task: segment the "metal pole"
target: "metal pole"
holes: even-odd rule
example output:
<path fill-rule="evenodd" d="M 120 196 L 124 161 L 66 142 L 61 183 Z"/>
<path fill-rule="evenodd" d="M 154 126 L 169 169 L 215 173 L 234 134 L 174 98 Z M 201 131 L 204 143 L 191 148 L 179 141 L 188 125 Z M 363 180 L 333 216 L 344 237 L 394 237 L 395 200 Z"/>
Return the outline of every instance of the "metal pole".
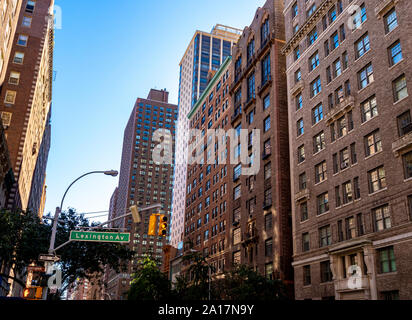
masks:
<path fill-rule="evenodd" d="M 53 254 L 54 252 L 55 238 L 56 240 L 57 227 L 58 219 L 61 212 L 61 208 L 57 207 L 55 213 L 53 224 L 52 233 L 50 241 L 49 250 L 49 254 Z"/>
<path fill-rule="evenodd" d="M 211 268 L 209 263 L 208 262 L 209 277 L 209 301 L 211 301 Z"/>

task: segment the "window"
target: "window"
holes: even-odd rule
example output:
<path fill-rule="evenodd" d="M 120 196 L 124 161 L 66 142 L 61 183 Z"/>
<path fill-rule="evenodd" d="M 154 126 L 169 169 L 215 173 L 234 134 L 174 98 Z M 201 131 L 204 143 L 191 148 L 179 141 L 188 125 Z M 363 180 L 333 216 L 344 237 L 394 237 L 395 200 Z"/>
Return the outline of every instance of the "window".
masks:
<path fill-rule="evenodd" d="M 32 18 L 27 16 L 23 16 L 22 25 L 24 27 L 31 27 L 32 19 Z"/>
<path fill-rule="evenodd" d="M 304 123 L 303 119 L 299 119 L 301 120 L 298 120 L 297 125 L 297 136 L 300 136 L 304 134 Z"/>
<path fill-rule="evenodd" d="M 349 182 L 344 183 L 342 187 L 343 193 L 343 204 L 347 204 L 351 202 L 352 202 L 353 198 L 352 186 L 351 181 L 347 181 Z"/>
<path fill-rule="evenodd" d="M 348 240 L 352 239 L 356 237 L 356 228 L 355 221 L 354 217 L 350 217 L 350 218 L 345 219 L 346 238 Z"/>
<path fill-rule="evenodd" d="M 317 77 L 311 84 L 311 97 L 313 97 L 320 93 L 322 89 L 321 86 L 321 81 L 320 77 Z"/>
<path fill-rule="evenodd" d="M 337 120 L 337 124 L 338 136 L 340 138 L 346 135 L 348 131 L 347 129 L 346 122 L 346 118 L 343 116 Z"/>
<path fill-rule="evenodd" d="M 317 105 L 312 111 L 312 124 L 314 125 L 321 121 L 323 118 L 323 109 L 322 104 Z"/>
<path fill-rule="evenodd" d="M 358 213 L 360 214 L 357 214 L 357 228 L 358 236 L 361 236 L 365 234 L 365 230 L 364 225 L 362 213 Z"/>
<path fill-rule="evenodd" d="M 12 113 L 8 112 L 1 112 L 1 117 L 2 125 L 5 127 L 7 127 L 11 125 L 11 123 Z"/>
<path fill-rule="evenodd" d="M 269 36 L 269 19 L 266 19 L 262 25 L 261 28 L 261 47 L 263 47 L 267 42 L 267 40 Z"/>
<path fill-rule="evenodd" d="M 308 34 L 308 46 L 312 45 L 316 40 L 317 40 L 318 36 L 317 32 L 316 27 Z"/>
<path fill-rule="evenodd" d="M 334 78 L 338 77 L 339 76 L 342 74 L 342 68 L 340 59 L 336 60 L 333 64 L 333 70 Z"/>
<path fill-rule="evenodd" d="M 337 13 L 335 5 L 329 12 L 328 14 L 329 20 L 329 24 L 332 24 L 337 18 Z"/>
<path fill-rule="evenodd" d="M 375 232 L 380 231 L 391 228 L 391 218 L 388 204 L 384 206 L 380 207 L 373 210 L 373 216 L 374 222 Z"/>
<path fill-rule="evenodd" d="M 339 37 L 337 32 L 335 32 L 331 37 L 331 49 L 332 51 L 339 47 Z"/>
<path fill-rule="evenodd" d="M 323 194 L 322 194 L 317 197 L 317 209 L 318 215 L 324 214 L 325 213 L 329 211 L 329 203 L 328 198 L 328 194 L 327 192 Z"/>
<path fill-rule="evenodd" d="M 397 120 L 398 122 L 399 136 L 401 137 L 411 132 L 412 132 L 412 123 L 410 111 L 408 111 L 398 116 Z"/>
<path fill-rule="evenodd" d="M 384 248 L 378 250 L 378 254 L 380 266 L 380 273 L 384 273 L 395 272 L 397 271 L 395 258 L 394 249 L 392 246 L 390 247 Z"/>
<path fill-rule="evenodd" d="M 382 151 L 382 144 L 379 130 L 376 130 L 364 138 L 365 140 L 365 146 L 366 150 L 365 154 L 367 157 L 375 154 Z"/>
<path fill-rule="evenodd" d="M 342 203 L 341 202 L 340 190 L 340 186 L 336 186 L 335 189 L 335 198 L 336 208 L 339 208 L 340 207 Z"/>
<path fill-rule="evenodd" d="M 269 130 L 271 126 L 271 120 L 269 115 L 264 121 L 264 132 L 270 131 Z"/>
<path fill-rule="evenodd" d="M 248 62 L 251 60 L 254 54 L 255 46 L 255 42 L 253 38 L 249 43 L 247 47 L 247 58 Z"/>
<path fill-rule="evenodd" d="M 267 189 L 266 191 L 265 189 L 264 196 L 264 206 L 267 207 L 272 205 L 272 193 L 271 189 Z"/>
<path fill-rule="evenodd" d="M 302 94 L 301 93 L 299 94 L 295 97 L 296 109 L 296 110 L 300 110 L 303 106 Z"/>
<path fill-rule="evenodd" d="M 386 184 L 385 171 L 383 166 L 368 172 L 369 190 L 370 193 L 373 193 L 385 188 L 386 188 Z"/>
<path fill-rule="evenodd" d="M 412 151 L 404 155 L 403 156 L 403 161 L 404 165 L 405 179 L 407 179 L 412 178 Z"/>
<path fill-rule="evenodd" d="M 374 81 L 373 70 L 372 64 L 370 63 L 362 69 L 358 74 L 359 85 L 359 89 L 363 89 L 364 88 L 372 82 Z"/>
<path fill-rule="evenodd" d="M 234 168 L 233 179 L 235 181 L 236 181 L 240 178 L 242 171 L 242 165 L 240 164 Z"/>
<path fill-rule="evenodd" d="M 314 154 L 318 153 L 319 152 L 324 149 L 325 149 L 326 144 L 325 141 L 325 135 L 323 131 L 316 135 L 313 140 L 314 148 Z"/>
<path fill-rule="evenodd" d="M 332 243 L 331 233 L 331 229 L 329 225 L 319 229 L 319 236 L 320 246 L 321 248 L 324 247 L 331 245 Z"/>
<path fill-rule="evenodd" d="M 295 73 L 295 83 L 297 83 L 302 80 L 302 76 L 301 69 L 298 69 Z"/>
<path fill-rule="evenodd" d="M 241 194 L 241 185 L 239 185 L 235 187 L 234 190 L 234 200 L 236 200 L 240 198 Z"/>
<path fill-rule="evenodd" d="M 270 95 L 268 95 L 264 98 L 263 105 L 263 109 L 265 110 L 269 108 L 270 106 Z"/>
<path fill-rule="evenodd" d="M 406 79 L 405 75 L 402 75 L 393 82 L 394 98 L 395 102 L 399 101 L 408 96 L 407 86 Z"/>
<path fill-rule="evenodd" d="M 313 71 L 318 66 L 319 66 L 320 61 L 319 60 L 319 55 L 318 50 L 310 59 L 309 68 L 310 66 L 310 71 Z"/>
<path fill-rule="evenodd" d="M 386 33 L 388 33 L 392 31 L 398 26 L 397 15 L 394 7 L 391 11 L 384 16 L 385 29 Z"/>
<path fill-rule="evenodd" d="M 310 265 L 308 265 L 303 267 L 303 280 L 304 286 L 308 286 L 311 285 L 311 272 Z"/>
<path fill-rule="evenodd" d="M 381 292 L 382 301 L 383 300 L 389 301 L 394 300 L 400 300 L 399 295 L 399 291 L 397 290 L 393 291 L 391 291 Z"/>
<path fill-rule="evenodd" d="M 270 139 L 264 142 L 264 154 L 265 156 L 270 155 L 271 155 L 271 141 Z"/>
<path fill-rule="evenodd" d="M 365 33 L 355 44 L 355 53 L 356 59 L 360 58 L 361 57 L 367 52 L 370 50 L 370 45 L 368 33 Z"/>
<path fill-rule="evenodd" d="M 297 61 L 300 57 L 300 48 L 298 45 L 294 50 L 294 60 Z"/>
<path fill-rule="evenodd" d="M 16 97 L 17 93 L 16 91 L 7 90 L 6 92 L 5 99 L 4 103 L 9 104 L 14 104 L 15 102 Z"/>
<path fill-rule="evenodd" d="M 241 252 L 239 251 L 235 252 L 233 254 L 232 260 L 233 258 L 233 264 L 235 265 L 239 265 L 241 262 Z"/>
<path fill-rule="evenodd" d="M 398 63 L 402 60 L 403 56 L 402 55 L 402 50 L 400 41 L 398 40 L 387 50 L 389 51 L 390 65 L 392 66 Z"/>
<path fill-rule="evenodd" d="M 265 231 L 270 231 L 272 228 L 272 215 L 271 213 L 266 215 L 265 216 Z"/>
<path fill-rule="evenodd" d="M 299 191 L 302 191 L 306 189 L 307 187 L 307 183 L 306 174 L 305 172 L 299 175 Z"/>
<path fill-rule="evenodd" d="M 367 18 L 366 13 L 366 9 L 364 4 L 362 4 L 360 8 L 361 10 L 359 11 L 358 9 L 356 12 L 353 16 L 353 29 L 355 30 L 359 28 L 364 21 L 366 21 Z"/>
<path fill-rule="evenodd" d="M 361 114 L 362 122 L 366 122 L 378 115 L 378 112 L 376 98 L 377 97 L 373 96 L 368 99 L 361 104 Z"/>
<path fill-rule="evenodd" d="M 330 262 L 331 261 L 325 261 L 320 263 L 321 275 L 321 283 L 330 282 L 333 280 L 333 276 L 331 271 Z"/>
<path fill-rule="evenodd" d="M 316 10 L 316 4 L 313 4 L 309 9 L 307 12 L 307 18 L 309 18 Z"/>
<path fill-rule="evenodd" d="M 305 150 L 304 145 L 303 145 L 298 148 L 298 163 L 303 163 L 301 162 L 305 161 Z"/>
<path fill-rule="evenodd" d="M 270 54 L 267 54 L 265 58 L 263 59 L 262 64 L 262 85 L 264 84 L 271 79 L 271 75 L 270 58 Z"/>
<path fill-rule="evenodd" d="M 310 249 L 310 238 L 309 233 L 304 233 L 302 236 L 302 251 L 305 252 L 309 251 Z"/>
<path fill-rule="evenodd" d="M 9 80 L 9 84 L 18 85 L 19 83 L 20 77 L 20 73 L 18 72 L 11 71 L 10 74 Z"/>
<path fill-rule="evenodd" d="M 248 78 L 248 97 L 247 95 L 248 101 L 255 98 L 255 73 Z"/>
<path fill-rule="evenodd" d="M 28 40 L 28 36 L 26 35 L 19 35 L 18 38 L 17 45 L 26 47 L 27 45 Z"/>
<path fill-rule="evenodd" d="M 272 255 L 273 245 L 273 240 L 271 239 L 269 239 L 265 241 L 265 255 L 266 257 L 270 257 Z"/>
<path fill-rule="evenodd" d="M 324 161 L 319 164 L 315 166 L 315 183 L 320 183 L 326 180 L 327 180 L 327 168 L 326 161 Z"/>
<path fill-rule="evenodd" d="M 412 195 L 411 195 L 409 196 L 408 197 L 408 202 L 409 212 L 411 220 L 412 220 Z"/>
<path fill-rule="evenodd" d="M 302 222 L 308 220 L 309 216 L 308 218 L 308 209 L 307 202 L 304 202 L 300 204 L 300 212 L 301 220 Z"/>
<path fill-rule="evenodd" d="M 238 228 L 233 230 L 233 245 L 236 245 L 240 243 L 241 241 L 241 228 Z"/>
<path fill-rule="evenodd" d="M 18 64 L 23 64 L 24 58 L 24 53 L 18 52 L 16 52 L 13 59 L 13 63 Z"/>
<path fill-rule="evenodd" d="M 29 13 L 33 13 L 34 11 L 35 6 L 36 2 L 35 1 L 29 0 L 27 3 L 25 11 Z"/>
<path fill-rule="evenodd" d="M 271 262 L 266 264 L 265 265 L 265 277 L 269 280 L 273 280 L 273 263 Z"/>
<path fill-rule="evenodd" d="M 292 19 L 296 17 L 298 14 L 298 7 L 297 3 L 294 3 L 292 7 Z"/>

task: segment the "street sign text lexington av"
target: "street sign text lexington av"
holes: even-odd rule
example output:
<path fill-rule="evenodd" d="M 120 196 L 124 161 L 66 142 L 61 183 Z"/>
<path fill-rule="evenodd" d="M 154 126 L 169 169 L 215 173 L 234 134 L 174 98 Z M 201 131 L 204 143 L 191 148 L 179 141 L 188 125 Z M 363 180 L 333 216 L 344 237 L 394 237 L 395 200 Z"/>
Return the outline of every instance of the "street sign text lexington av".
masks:
<path fill-rule="evenodd" d="M 125 243 L 129 243 L 130 241 L 130 233 L 115 233 L 101 232 L 79 231 L 71 231 L 70 240 L 73 241 L 97 242 L 102 242 Z"/>

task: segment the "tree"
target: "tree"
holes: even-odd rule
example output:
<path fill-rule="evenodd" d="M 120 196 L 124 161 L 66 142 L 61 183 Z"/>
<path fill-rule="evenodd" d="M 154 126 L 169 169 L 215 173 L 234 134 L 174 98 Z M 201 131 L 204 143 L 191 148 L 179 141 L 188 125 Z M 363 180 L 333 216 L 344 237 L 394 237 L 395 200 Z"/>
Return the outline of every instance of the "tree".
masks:
<path fill-rule="evenodd" d="M 16 276 L 10 277 L 10 270 L 12 270 L 14 275 L 18 275 L 24 272 L 25 267 L 37 261 L 39 254 L 47 252 L 48 246 L 48 240 L 50 236 L 50 226 L 41 223 L 39 217 L 31 213 L 26 213 L 22 211 L 18 211 L 0 210 L 0 259 L 1 263 L 0 268 L 2 278 L 12 279 L 24 287 L 26 285 Z"/>
<path fill-rule="evenodd" d="M 134 252 L 124 245 L 110 243 L 72 242 L 61 248 L 57 253 L 62 259 L 58 262 L 62 272 L 62 281 L 64 285 L 62 289 L 58 292 L 59 295 L 63 293 L 69 285 L 73 284 L 78 278 L 91 280 L 97 274 L 103 274 L 105 265 L 119 273 L 127 270 L 127 263 L 134 257 Z M 97 224 L 90 224 L 89 220 L 82 215 L 78 215 L 72 208 L 67 212 L 62 212 L 60 215 L 57 229 L 56 242 L 56 248 L 62 244 L 66 243 L 70 237 L 70 232 L 74 230 L 87 229 L 97 226 Z M 97 230 L 95 229 L 92 231 L 108 231 L 108 229 Z"/>
<path fill-rule="evenodd" d="M 38 256 L 48 252 L 52 226 L 42 221 L 37 215 L 29 212 L 2 210 L 0 214 L 0 244 L 1 276 L 10 279 L 8 270 L 13 270 L 13 274 L 24 276 L 25 267 L 33 263 L 38 263 Z M 70 284 L 74 283 L 77 278 L 90 278 L 97 273 L 103 273 L 105 264 L 117 272 L 126 271 L 127 262 L 131 260 L 134 254 L 127 246 L 107 243 L 72 242 L 60 249 L 57 253 L 61 258 L 59 265 L 62 275 L 63 288 L 53 298 L 58 298 Z M 86 229 L 94 226 L 83 215 L 79 215 L 73 210 L 60 213 L 56 237 L 56 247 L 68 241 L 70 236 L 70 232 L 82 228 Z M 11 278 L 24 287 L 25 283 L 19 278 L 15 276 Z"/>
<path fill-rule="evenodd" d="M 219 284 L 221 293 L 221 299 L 228 300 L 246 301 L 247 300 L 257 300 L 261 301 L 270 300 L 288 300 L 286 288 L 281 280 L 270 280 L 260 274 L 249 267 L 244 265 L 238 265 L 228 272 L 225 273 L 224 280 Z"/>
<path fill-rule="evenodd" d="M 146 256 L 143 260 L 139 261 L 139 265 L 135 274 L 132 275 L 133 279 L 131 283 L 131 287 L 128 293 L 128 300 L 151 301 L 163 301 L 172 299 L 171 285 L 167 277 L 160 269 L 155 260 L 148 256 Z"/>

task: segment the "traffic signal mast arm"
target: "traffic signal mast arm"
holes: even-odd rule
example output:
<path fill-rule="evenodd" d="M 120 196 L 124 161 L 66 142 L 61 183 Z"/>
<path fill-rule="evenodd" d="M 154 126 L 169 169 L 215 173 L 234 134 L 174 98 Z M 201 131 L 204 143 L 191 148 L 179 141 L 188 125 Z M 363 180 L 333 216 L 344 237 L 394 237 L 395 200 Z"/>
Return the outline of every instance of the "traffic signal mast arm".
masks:
<path fill-rule="evenodd" d="M 130 208 L 130 212 L 124 215 L 115 218 L 105 222 L 95 227 L 89 228 L 87 228 L 91 230 L 94 229 L 98 229 L 105 225 L 106 225 L 114 221 L 133 215 L 136 224 L 137 223 L 141 221 L 137 221 L 140 216 L 140 212 L 162 207 L 162 205 L 160 204 L 156 204 L 154 205 L 153 205 L 141 208 L 137 208 L 136 206 Z M 72 242 L 72 240 L 69 240 L 53 250 L 55 252 L 65 246 Z"/>

